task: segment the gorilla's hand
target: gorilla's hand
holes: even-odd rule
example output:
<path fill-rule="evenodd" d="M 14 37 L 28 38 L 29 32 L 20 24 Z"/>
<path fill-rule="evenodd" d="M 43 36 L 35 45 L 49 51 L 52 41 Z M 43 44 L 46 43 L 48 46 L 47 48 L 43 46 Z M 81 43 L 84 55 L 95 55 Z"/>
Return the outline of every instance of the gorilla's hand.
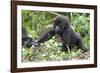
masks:
<path fill-rule="evenodd" d="M 33 46 L 37 47 L 40 46 L 40 43 L 36 41 L 33 41 L 32 43 L 32 47 Z"/>
<path fill-rule="evenodd" d="M 31 50 L 34 51 L 39 48 L 40 44 L 39 42 L 35 41 L 32 42 Z"/>

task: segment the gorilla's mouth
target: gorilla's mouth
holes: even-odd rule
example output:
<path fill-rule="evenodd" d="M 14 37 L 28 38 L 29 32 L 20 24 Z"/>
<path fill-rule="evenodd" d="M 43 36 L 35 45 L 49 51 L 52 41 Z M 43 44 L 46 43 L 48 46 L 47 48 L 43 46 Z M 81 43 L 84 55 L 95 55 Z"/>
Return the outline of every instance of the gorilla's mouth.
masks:
<path fill-rule="evenodd" d="M 62 33 L 62 31 L 60 30 L 55 30 L 56 35 L 57 34 Z"/>

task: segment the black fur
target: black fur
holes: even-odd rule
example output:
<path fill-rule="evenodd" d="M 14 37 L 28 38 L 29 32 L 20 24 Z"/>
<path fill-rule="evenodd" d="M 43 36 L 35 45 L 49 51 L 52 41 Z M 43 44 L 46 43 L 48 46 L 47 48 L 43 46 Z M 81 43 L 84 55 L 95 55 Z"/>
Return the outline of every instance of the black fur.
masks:
<path fill-rule="evenodd" d="M 33 39 L 31 37 L 27 36 L 26 30 L 23 26 L 22 28 L 22 45 L 28 48 L 30 48 L 32 45 Z"/>

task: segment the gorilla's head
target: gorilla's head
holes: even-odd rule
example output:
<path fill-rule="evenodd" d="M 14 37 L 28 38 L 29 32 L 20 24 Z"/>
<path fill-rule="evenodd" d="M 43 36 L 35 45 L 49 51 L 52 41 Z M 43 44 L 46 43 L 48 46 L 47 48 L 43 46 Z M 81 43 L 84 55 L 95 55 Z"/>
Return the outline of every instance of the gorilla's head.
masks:
<path fill-rule="evenodd" d="M 57 16 L 54 22 L 54 29 L 55 33 L 63 33 L 63 32 L 69 24 L 69 20 L 67 16 Z"/>

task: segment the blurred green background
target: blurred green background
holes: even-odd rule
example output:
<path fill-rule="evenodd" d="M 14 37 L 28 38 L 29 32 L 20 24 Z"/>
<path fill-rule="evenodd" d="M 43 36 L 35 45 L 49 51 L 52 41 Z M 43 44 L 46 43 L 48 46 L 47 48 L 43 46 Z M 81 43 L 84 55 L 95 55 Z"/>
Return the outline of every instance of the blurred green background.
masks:
<path fill-rule="evenodd" d="M 67 12 L 58 12 L 42 11 L 36 11 L 26 10 L 22 10 L 22 23 L 23 25 L 26 29 L 28 36 L 30 36 L 35 40 L 39 38 L 42 34 L 47 32 L 51 29 L 52 29 L 55 17 L 59 15 L 61 15 L 68 16 L 71 22 L 72 26 L 73 29 L 77 32 L 79 32 L 85 46 L 88 50 L 89 51 L 90 47 L 90 14 L 88 13 L 77 13 L 73 12 L 75 13 Z M 80 49 L 79 50 L 75 47 L 72 47 L 72 50 L 70 52 L 66 52 L 66 53 L 61 51 L 61 41 L 59 37 L 60 36 L 54 36 L 53 38 L 49 40 L 44 43 L 42 43 L 42 46 L 38 47 L 36 50 L 32 51 L 33 50 L 28 48 L 22 47 L 22 62 L 28 62 L 35 61 L 33 62 L 48 61 L 59 61 L 70 60 L 74 59 L 77 60 L 77 59 L 81 60 L 85 59 L 89 59 L 89 53 L 90 52 L 82 53 Z"/>

